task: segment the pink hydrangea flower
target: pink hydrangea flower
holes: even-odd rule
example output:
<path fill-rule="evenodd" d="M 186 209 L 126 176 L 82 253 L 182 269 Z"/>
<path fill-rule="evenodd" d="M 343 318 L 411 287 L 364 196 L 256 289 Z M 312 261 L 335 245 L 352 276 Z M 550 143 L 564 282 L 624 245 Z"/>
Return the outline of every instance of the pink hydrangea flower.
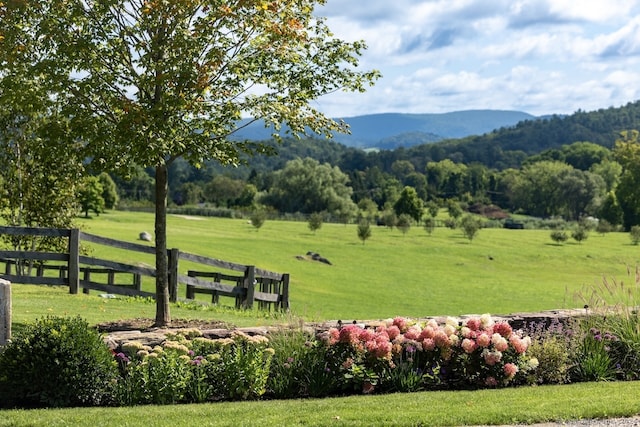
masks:
<path fill-rule="evenodd" d="M 530 342 L 530 338 L 528 336 L 529 339 L 523 339 L 518 336 L 519 335 L 514 334 L 513 333 L 509 339 L 509 342 L 513 347 L 518 354 L 522 354 L 525 353 L 528 348 Z"/>
<path fill-rule="evenodd" d="M 397 326 L 399 328 L 400 332 L 404 333 L 408 328 L 408 325 L 406 319 L 401 317 L 397 317 L 393 319 L 393 325 Z"/>
<path fill-rule="evenodd" d="M 465 352 L 469 354 L 473 352 L 477 347 L 477 345 L 475 341 L 471 339 L 466 338 L 462 340 L 461 346 Z"/>
<path fill-rule="evenodd" d="M 347 325 L 340 329 L 339 338 L 339 342 L 349 344 L 356 347 L 359 343 L 359 337 L 363 329 L 356 325 Z"/>
<path fill-rule="evenodd" d="M 448 347 L 450 343 L 449 341 L 449 337 L 445 334 L 443 330 L 438 330 L 434 336 L 434 340 L 437 346 L 440 347 Z"/>
<path fill-rule="evenodd" d="M 502 353 L 499 351 L 493 350 L 495 351 L 490 351 L 486 349 L 485 349 L 482 354 L 486 364 L 490 366 L 494 366 L 497 363 L 502 359 Z"/>
<path fill-rule="evenodd" d="M 358 337 L 359 340 L 365 342 L 375 339 L 376 335 L 376 334 L 373 330 L 369 329 L 362 329 Z"/>
<path fill-rule="evenodd" d="M 404 332 L 405 339 L 413 340 L 417 340 L 422 332 L 420 328 L 416 325 L 409 327 L 405 333 Z"/>
<path fill-rule="evenodd" d="M 427 325 L 421 332 L 419 337 L 417 338 L 422 340 L 426 339 L 430 339 L 434 337 L 437 329 L 437 325 L 434 329 L 431 325 Z"/>
<path fill-rule="evenodd" d="M 469 328 L 472 331 L 476 331 L 480 330 L 481 324 L 481 323 L 480 319 L 476 318 L 469 318 L 471 319 L 467 319 L 465 326 Z"/>
<path fill-rule="evenodd" d="M 431 338 L 425 338 L 422 342 L 422 346 L 424 351 L 430 351 L 434 350 L 436 346 L 435 341 Z"/>
<path fill-rule="evenodd" d="M 399 327 L 395 325 L 392 325 L 386 328 L 386 332 L 389 337 L 390 340 L 393 340 L 401 334 L 400 328 Z"/>
<path fill-rule="evenodd" d="M 516 375 L 519 370 L 518 366 L 512 363 L 506 363 L 503 368 L 504 372 L 508 379 L 512 379 Z"/>
<path fill-rule="evenodd" d="M 508 348 L 509 343 L 504 337 L 497 333 L 494 333 L 492 336 L 491 341 L 495 349 L 502 352 L 502 351 L 506 351 Z"/>
<path fill-rule="evenodd" d="M 497 333 L 506 338 L 510 337 L 512 333 L 512 327 L 506 322 L 499 322 L 494 325 L 493 330 L 494 333 Z"/>
<path fill-rule="evenodd" d="M 446 324 L 443 329 L 446 335 L 449 336 L 450 336 L 456 333 L 456 327 L 452 326 L 454 325 Z"/>
<path fill-rule="evenodd" d="M 484 348 L 488 347 L 491 343 L 491 338 L 486 333 L 482 333 L 477 337 L 476 341 L 477 345 Z"/>

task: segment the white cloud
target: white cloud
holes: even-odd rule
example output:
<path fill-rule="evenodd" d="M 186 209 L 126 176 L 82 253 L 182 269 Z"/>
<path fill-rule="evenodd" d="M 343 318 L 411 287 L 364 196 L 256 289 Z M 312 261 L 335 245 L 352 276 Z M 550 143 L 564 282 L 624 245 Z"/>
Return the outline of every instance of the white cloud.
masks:
<path fill-rule="evenodd" d="M 620 105 L 637 99 L 640 94 L 640 79 L 635 70 L 640 70 L 640 2 L 627 0 L 462 0 L 328 0 L 328 4 L 318 11 L 328 17 L 327 22 L 337 36 L 349 40 L 364 39 L 370 47 L 361 60 L 363 68 L 377 68 L 384 77 L 365 94 L 334 94 L 319 101 L 317 106 L 328 114 L 345 116 L 378 112 L 441 112 L 471 108 L 519 109 L 534 114 L 564 113 Z"/>

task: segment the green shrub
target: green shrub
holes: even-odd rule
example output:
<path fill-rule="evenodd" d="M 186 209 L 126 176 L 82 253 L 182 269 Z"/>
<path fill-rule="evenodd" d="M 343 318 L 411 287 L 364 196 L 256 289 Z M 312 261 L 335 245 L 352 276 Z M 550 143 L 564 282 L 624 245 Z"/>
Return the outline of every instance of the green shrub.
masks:
<path fill-rule="evenodd" d="M 572 362 L 571 358 L 573 343 L 572 337 L 574 333 L 569 329 L 565 329 L 563 324 L 555 320 L 548 326 L 542 324 L 532 325 L 530 329 L 530 335 L 532 338 L 532 342 L 527 352 L 529 356 L 538 360 L 538 367 L 530 372 L 528 380 L 529 384 L 562 384 L 569 381 L 569 372 Z"/>
<path fill-rule="evenodd" d="M 225 400 L 244 400 L 260 398 L 265 392 L 273 350 L 268 345 L 268 340 L 262 336 L 251 337 L 239 332 L 234 332 L 231 338 L 215 340 L 199 337 L 188 339 L 183 335 L 170 336 L 163 344 L 152 349 L 137 342 L 123 343 L 122 352 L 116 354 L 116 359 L 120 362 L 121 376 L 116 387 L 116 400 L 120 405 L 185 403 Z"/>
<path fill-rule="evenodd" d="M 576 229 L 576 230 L 572 231 L 571 236 L 574 240 L 575 240 L 580 244 L 582 241 L 587 240 L 589 234 L 587 229 L 581 226 Z"/>
<path fill-rule="evenodd" d="M 435 228 L 436 224 L 436 220 L 432 217 L 426 217 L 424 221 L 424 228 L 426 232 L 430 235 L 432 234 Z"/>
<path fill-rule="evenodd" d="M 278 398 L 325 397 L 337 394 L 341 391 L 344 385 L 343 379 L 339 374 L 341 367 L 342 360 L 335 357 L 334 349 L 326 347 L 311 334 L 301 329 L 282 329 L 270 334 L 270 342 L 274 352 L 267 388 L 269 397 Z"/>
<path fill-rule="evenodd" d="M 568 236 L 566 232 L 561 230 L 555 230 L 550 233 L 550 237 L 554 242 L 558 244 L 562 244 L 564 242 L 568 239 Z"/>
<path fill-rule="evenodd" d="M 15 340 L 10 343 L 0 355 L 0 405 L 8 407 L 16 406 L 27 407 L 59 407 L 100 405 L 106 403 L 110 394 L 110 387 L 117 375 L 116 364 L 110 351 L 103 341 L 99 333 L 80 318 L 47 317 L 27 326 Z"/>

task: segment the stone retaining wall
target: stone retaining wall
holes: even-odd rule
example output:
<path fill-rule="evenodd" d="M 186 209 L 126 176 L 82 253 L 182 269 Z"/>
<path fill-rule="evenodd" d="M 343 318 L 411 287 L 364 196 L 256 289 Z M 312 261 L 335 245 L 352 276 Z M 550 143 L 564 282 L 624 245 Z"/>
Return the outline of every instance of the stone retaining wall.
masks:
<path fill-rule="evenodd" d="M 522 329 L 532 325 L 541 325 L 548 326 L 554 321 L 565 323 L 570 319 L 586 315 L 588 310 L 584 309 L 558 310 L 551 310 L 532 313 L 517 313 L 505 316 L 497 315 L 492 316 L 495 321 L 507 321 L 515 329 Z M 161 345 L 166 339 L 167 335 L 177 333 L 182 330 L 194 328 L 160 328 L 149 331 L 117 331 L 111 332 L 104 337 L 105 341 L 111 349 L 116 350 L 125 342 L 136 341 L 149 346 Z M 364 327 L 375 327 L 383 323 L 383 320 L 360 321 L 356 320 L 345 321 L 340 320 L 317 323 L 307 323 L 303 327 L 311 333 L 321 332 L 330 328 L 350 323 L 354 323 Z M 217 339 L 229 337 L 233 330 L 227 329 L 200 329 L 202 336 L 212 339 Z M 250 335 L 267 335 L 274 330 L 281 329 L 282 325 L 277 327 L 241 328 L 234 329 Z M 462 320 L 472 317 L 479 317 L 478 313 L 456 317 Z M 440 323 L 444 323 L 446 316 L 436 316 L 435 319 Z M 415 320 L 423 320 L 431 318 L 420 318 Z"/>

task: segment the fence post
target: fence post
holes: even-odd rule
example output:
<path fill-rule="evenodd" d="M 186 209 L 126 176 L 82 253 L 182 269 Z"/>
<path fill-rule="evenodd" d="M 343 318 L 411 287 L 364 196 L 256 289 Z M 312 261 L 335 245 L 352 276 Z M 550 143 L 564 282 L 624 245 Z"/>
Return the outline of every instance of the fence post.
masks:
<path fill-rule="evenodd" d="M 69 255 L 68 270 L 69 290 L 70 294 L 77 294 L 79 289 L 80 273 L 79 269 L 80 235 L 79 229 L 71 229 L 69 238 L 68 247 L 69 245 L 68 251 Z"/>
<path fill-rule="evenodd" d="M 11 300 L 11 282 L 1 279 L 0 280 L 0 347 L 5 346 L 11 338 L 12 305 Z"/>
<path fill-rule="evenodd" d="M 289 286 L 290 276 L 288 273 L 284 273 L 282 277 L 282 292 L 281 309 L 287 311 L 289 311 L 290 306 L 289 305 Z"/>
<path fill-rule="evenodd" d="M 174 248 L 169 250 L 168 257 L 168 272 L 169 290 L 170 302 L 177 302 L 178 282 L 178 267 L 179 249 Z"/>
<path fill-rule="evenodd" d="M 244 283 L 247 290 L 246 295 L 245 308 L 252 308 L 254 300 L 255 290 L 255 266 L 247 266 L 245 273 Z"/>

